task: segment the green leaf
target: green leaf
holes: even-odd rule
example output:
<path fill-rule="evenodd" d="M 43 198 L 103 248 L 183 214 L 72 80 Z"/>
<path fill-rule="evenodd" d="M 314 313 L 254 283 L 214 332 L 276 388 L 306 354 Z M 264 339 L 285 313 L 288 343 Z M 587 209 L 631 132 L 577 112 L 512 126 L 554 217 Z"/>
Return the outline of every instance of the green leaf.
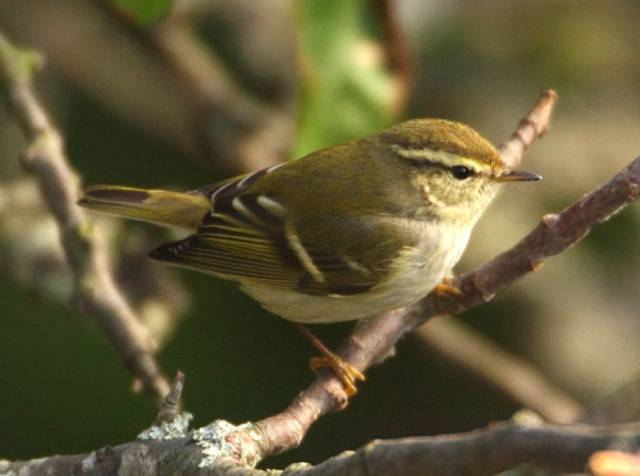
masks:
<path fill-rule="evenodd" d="M 379 40 L 379 16 L 371 1 L 364 0 L 301 0 L 299 10 L 299 34 L 300 64 L 302 80 L 301 93 L 301 115 L 299 121 L 299 131 L 293 153 L 297 157 L 326 146 L 362 136 L 385 127 L 395 121 L 397 90 L 392 76 L 385 67 L 384 52 Z"/>
<path fill-rule="evenodd" d="M 174 0 L 111 0 L 114 6 L 129 16 L 142 26 L 148 26 L 164 17 L 169 12 Z"/>

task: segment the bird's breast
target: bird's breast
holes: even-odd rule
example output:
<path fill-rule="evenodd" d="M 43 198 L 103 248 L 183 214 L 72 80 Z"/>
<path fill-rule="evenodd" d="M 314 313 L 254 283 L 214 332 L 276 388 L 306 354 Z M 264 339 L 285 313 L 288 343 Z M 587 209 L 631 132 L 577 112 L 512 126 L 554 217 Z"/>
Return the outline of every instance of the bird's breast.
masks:
<path fill-rule="evenodd" d="M 394 270 L 384 282 L 377 286 L 378 290 L 388 295 L 390 299 L 395 299 L 394 296 L 404 301 L 403 305 L 412 304 L 426 295 L 449 274 L 461 257 L 468 242 L 470 234 L 470 229 L 464 227 L 430 224 L 421 232 L 422 238 L 416 246 L 403 248 L 399 253 L 395 261 Z"/>

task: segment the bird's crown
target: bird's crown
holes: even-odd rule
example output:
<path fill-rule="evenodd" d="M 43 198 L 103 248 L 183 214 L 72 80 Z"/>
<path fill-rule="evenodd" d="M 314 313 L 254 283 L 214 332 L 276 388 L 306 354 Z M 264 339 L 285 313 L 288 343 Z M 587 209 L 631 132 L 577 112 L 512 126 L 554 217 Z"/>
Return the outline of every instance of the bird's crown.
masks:
<path fill-rule="evenodd" d="M 505 168 L 497 151 L 491 143 L 470 127 L 458 122 L 440 119 L 415 119 L 402 122 L 380 133 L 380 139 L 389 146 L 394 152 L 407 159 L 433 161 L 438 162 L 446 166 L 451 166 L 463 160 L 467 166 L 471 166 L 478 172 L 490 173 Z"/>

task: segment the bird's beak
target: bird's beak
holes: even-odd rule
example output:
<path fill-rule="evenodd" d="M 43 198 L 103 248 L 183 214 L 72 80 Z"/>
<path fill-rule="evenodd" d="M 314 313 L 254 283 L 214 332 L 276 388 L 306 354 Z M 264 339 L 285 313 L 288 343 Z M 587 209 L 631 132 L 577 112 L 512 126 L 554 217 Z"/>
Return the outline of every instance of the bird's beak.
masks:
<path fill-rule="evenodd" d="M 537 181 L 543 178 L 538 174 L 525 171 L 513 170 L 515 171 L 509 170 L 494 179 L 498 182 L 520 182 Z"/>

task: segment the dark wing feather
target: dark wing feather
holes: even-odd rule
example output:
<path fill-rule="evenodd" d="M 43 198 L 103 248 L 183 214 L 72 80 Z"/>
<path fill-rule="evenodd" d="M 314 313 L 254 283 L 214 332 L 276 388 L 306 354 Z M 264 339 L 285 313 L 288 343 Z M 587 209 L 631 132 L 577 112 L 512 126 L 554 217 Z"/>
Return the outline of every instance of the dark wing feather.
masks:
<path fill-rule="evenodd" d="M 255 284 L 283 288 L 296 289 L 304 293 L 323 295 L 331 294 L 344 295 L 362 293 L 376 284 L 376 279 L 362 267 L 358 267 L 346 257 L 300 239 L 285 208 L 265 195 L 251 193 L 250 187 L 261 177 L 271 172 L 271 168 L 198 190 L 204 195 L 210 198 L 212 203 L 211 211 L 204 219 L 197 233 L 183 240 L 159 247 L 150 254 L 153 259 L 214 274 L 233 280 Z M 340 241 L 340 236 L 335 236 L 336 243 Z"/>

